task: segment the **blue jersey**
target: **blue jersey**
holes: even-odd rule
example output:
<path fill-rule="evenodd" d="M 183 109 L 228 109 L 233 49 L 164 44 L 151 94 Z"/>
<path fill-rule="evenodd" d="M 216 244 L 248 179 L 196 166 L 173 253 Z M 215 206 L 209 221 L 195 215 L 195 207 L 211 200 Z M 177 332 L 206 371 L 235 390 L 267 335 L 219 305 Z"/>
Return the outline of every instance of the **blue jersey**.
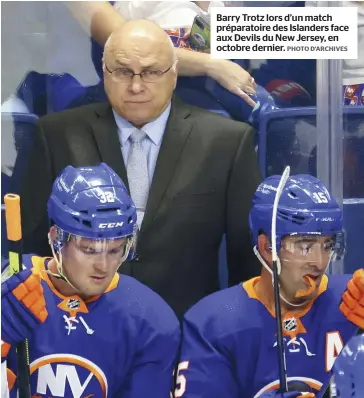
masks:
<path fill-rule="evenodd" d="M 262 303 L 255 294 L 254 286 L 259 277 L 244 283 L 213 294 L 203 299 L 187 312 L 183 321 L 183 334 L 180 361 L 178 369 L 175 397 L 192 398 L 257 398 L 266 391 L 277 389 L 279 385 L 276 334 L 276 321 L 274 315 Z M 339 303 L 350 277 L 345 275 L 323 276 L 318 296 L 300 315 L 285 314 L 283 318 L 283 326 L 288 382 L 298 384 L 304 383 L 318 397 L 322 397 L 331 376 L 331 369 L 338 354 L 348 340 L 355 334 L 357 327 L 347 320 L 339 310 Z"/>
<path fill-rule="evenodd" d="M 180 325 L 172 310 L 156 293 L 136 280 L 125 275 L 116 274 L 105 293 L 98 297 L 84 301 L 77 296 L 65 297 L 56 291 L 47 273 L 43 271 L 41 275 L 48 315 L 47 319 L 29 340 L 31 391 L 33 397 L 70 397 L 81 398 L 92 397 L 99 398 L 114 397 L 127 398 L 164 397 L 169 398 L 180 339 Z M 26 267 L 44 270 L 49 260 L 33 256 L 30 261 L 22 261 Z M 13 352 L 8 357 L 8 365 L 15 373 Z M 11 392 L 11 396 L 16 396 L 16 384 Z"/>

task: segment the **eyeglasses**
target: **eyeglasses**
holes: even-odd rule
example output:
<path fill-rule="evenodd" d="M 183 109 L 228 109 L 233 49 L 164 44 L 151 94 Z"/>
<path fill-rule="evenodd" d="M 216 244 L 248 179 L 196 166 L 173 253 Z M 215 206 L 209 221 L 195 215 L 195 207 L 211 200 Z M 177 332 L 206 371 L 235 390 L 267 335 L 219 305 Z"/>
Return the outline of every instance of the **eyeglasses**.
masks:
<path fill-rule="evenodd" d="M 112 78 L 114 82 L 130 82 L 134 76 L 140 76 L 143 82 L 152 83 L 157 81 L 172 68 L 173 64 L 167 69 L 165 71 L 148 69 L 145 70 L 140 73 L 135 73 L 131 70 L 126 68 L 117 68 L 112 71 L 109 70 L 106 64 L 105 65 L 106 70 L 110 73 Z"/>

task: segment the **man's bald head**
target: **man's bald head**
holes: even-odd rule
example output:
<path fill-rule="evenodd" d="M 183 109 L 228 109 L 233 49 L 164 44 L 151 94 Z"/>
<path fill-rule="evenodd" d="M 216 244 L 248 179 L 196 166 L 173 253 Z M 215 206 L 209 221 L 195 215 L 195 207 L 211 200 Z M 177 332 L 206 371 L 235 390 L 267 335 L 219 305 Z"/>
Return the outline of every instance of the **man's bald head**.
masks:
<path fill-rule="evenodd" d="M 134 48 L 140 46 L 143 48 L 156 52 L 163 52 L 173 63 L 176 59 L 176 53 L 173 44 L 168 35 L 164 30 L 152 21 L 143 19 L 139 20 L 133 20 L 125 22 L 123 25 L 112 33 L 105 44 L 104 51 L 104 56 L 106 56 L 109 51 L 113 51 L 117 47 L 123 47 L 131 44 Z"/>
<path fill-rule="evenodd" d="M 138 128 L 158 118 L 169 105 L 176 85 L 177 77 L 177 72 L 176 68 L 177 62 L 175 51 L 172 43 L 166 32 L 153 22 L 146 20 L 134 20 L 125 23 L 109 37 L 105 45 L 103 61 L 104 81 L 105 89 L 113 109 L 121 116 Z"/>

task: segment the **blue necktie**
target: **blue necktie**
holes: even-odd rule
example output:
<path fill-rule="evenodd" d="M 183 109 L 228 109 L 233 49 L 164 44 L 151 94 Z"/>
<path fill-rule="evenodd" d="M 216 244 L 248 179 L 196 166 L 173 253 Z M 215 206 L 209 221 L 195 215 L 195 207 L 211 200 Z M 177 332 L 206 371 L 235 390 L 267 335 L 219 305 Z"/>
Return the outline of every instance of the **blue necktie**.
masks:
<path fill-rule="evenodd" d="M 139 228 L 141 227 L 146 207 L 149 191 L 149 181 L 147 159 L 145 152 L 143 151 L 142 144 L 147 134 L 141 130 L 135 130 L 129 138 L 131 142 L 131 146 L 129 152 L 127 166 L 127 173 L 131 196 L 131 197 L 135 204 L 137 211 L 137 221 Z"/>

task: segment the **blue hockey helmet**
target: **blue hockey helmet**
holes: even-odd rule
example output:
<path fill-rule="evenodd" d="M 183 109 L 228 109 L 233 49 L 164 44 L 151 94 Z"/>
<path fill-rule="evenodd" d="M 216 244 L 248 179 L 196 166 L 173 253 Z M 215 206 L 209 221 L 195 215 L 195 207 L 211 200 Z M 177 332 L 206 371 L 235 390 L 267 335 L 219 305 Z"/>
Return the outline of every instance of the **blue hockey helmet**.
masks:
<path fill-rule="evenodd" d="M 282 238 L 288 235 L 338 235 L 342 236 L 343 228 L 343 216 L 341 208 L 322 182 L 318 179 L 310 175 L 301 175 L 289 176 L 278 203 L 276 226 L 277 253 L 280 251 Z M 265 179 L 259 186 L 254 195 L 252 207 L 249 217 L 249 223 L 253 239 L 254 245 L 258 245 L 258 238 L 259 234 L 264 233 L 271 237 L 273 207 L 276 193 L 281 177 L 278 175 L 273 175 Z"/>
<path fill-rule="evenodd" d="M 135 233 L 136 217 L 136 208 L 128 193 L 124 184 L 118 175 L 108 166 L 104 162 L 96 166 L 82 167 L 75 168 L 70 165 L 64 169 L 54 182 L 52 192 L 48 201 L 48 215 L 50 222 L 68 234 L 91 239 L 117 239 L 131 236 Z"/>
<path fill-rule="evenodd" d="M 335 361 L 334 366 L 334 381 L 336 385 L 337 392 L 339 397 L 364 397 L 364 380 L 363 376 L 364 360 L 364 335 L 358 335 L 353 337 L 352 337 L 343 349 L 338 357 Z"/>

